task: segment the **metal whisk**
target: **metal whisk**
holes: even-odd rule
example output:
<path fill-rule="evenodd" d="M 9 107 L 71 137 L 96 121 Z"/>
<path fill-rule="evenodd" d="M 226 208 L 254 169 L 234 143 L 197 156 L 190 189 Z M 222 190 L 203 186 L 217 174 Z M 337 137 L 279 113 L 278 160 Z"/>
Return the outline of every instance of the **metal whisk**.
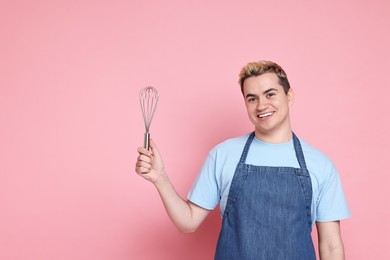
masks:
<path fill-rule="evenodd" d="M 150 134 L 149 131 L 152 120 L 157 107 L 159 96 L 157 91 L 154 87 L 150 86 L 147 87 L 142 89 L 139 94 L 140 103 L 143 116 L 145 125 L 144 146 L 147 149 L 149 149 Z"/>

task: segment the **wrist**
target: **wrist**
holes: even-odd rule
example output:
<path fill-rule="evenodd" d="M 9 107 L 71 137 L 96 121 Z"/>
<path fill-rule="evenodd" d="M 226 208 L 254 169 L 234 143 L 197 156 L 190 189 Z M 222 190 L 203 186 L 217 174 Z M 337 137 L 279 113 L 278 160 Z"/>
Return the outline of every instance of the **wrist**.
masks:
<path fill-rule="evenodd" d="M 165 185 L 170 182 L 168 176 L 165 171 L 164 169 L 160 171 L 158 175 L 159 177 L 152 183 L 158 188 Z"/>

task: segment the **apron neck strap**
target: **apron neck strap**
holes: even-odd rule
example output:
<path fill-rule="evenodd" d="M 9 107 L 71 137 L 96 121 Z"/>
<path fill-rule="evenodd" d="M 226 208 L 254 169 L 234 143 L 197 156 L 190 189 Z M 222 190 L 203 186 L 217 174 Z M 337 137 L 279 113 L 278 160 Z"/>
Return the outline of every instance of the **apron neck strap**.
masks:
<path fill-rule="evenodd" d="M 294 147 L 297 159 L 299 164 L 302 170 L 303 169 L 307 169 L 307 168 L 304 156 L 302 147 L 300 142 L 298 138 L 293 131 L 293 139 Z"/>
<path fill-rule="evenodd" d="M 301 144 L 298 138 L 293 131 L 293 142 L 296 155 L 297 159 L 301 169 L 307 169 Z M 247 140 L 240 159 L 240 163 L 241 163 L 245 164 L 247 155 L 251 144 L 255 136 L 255 132 L 252 132 L 249 136 Z"/>

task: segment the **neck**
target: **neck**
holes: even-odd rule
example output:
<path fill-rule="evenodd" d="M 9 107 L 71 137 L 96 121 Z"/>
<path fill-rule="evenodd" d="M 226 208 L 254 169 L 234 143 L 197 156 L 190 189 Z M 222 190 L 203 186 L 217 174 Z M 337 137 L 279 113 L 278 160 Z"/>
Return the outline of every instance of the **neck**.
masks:
<path fill-rule="evenodd" d="M 288 142 L 292 140 L 293 134 L 291 129 L 286 130 L 286 131 L 275 133 L 265 133 L 261 132 L 256 129 L 255 131 L 255 135 L 257 139 L 259 139 L 264 142 L 272 144 L 277 144 L 284 143 Z"/>

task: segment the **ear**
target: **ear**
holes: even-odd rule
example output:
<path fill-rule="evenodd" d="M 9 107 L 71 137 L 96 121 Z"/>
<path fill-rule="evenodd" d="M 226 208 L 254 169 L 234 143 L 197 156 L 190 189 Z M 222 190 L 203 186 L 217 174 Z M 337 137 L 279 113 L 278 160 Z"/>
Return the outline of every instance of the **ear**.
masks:
<path fill-rule="evenodd" d="M 290 107 L 293 105 L 294 101 L 294 93 L 291 87 L 288 91 L 287 96 L 289 108 Z"/>

